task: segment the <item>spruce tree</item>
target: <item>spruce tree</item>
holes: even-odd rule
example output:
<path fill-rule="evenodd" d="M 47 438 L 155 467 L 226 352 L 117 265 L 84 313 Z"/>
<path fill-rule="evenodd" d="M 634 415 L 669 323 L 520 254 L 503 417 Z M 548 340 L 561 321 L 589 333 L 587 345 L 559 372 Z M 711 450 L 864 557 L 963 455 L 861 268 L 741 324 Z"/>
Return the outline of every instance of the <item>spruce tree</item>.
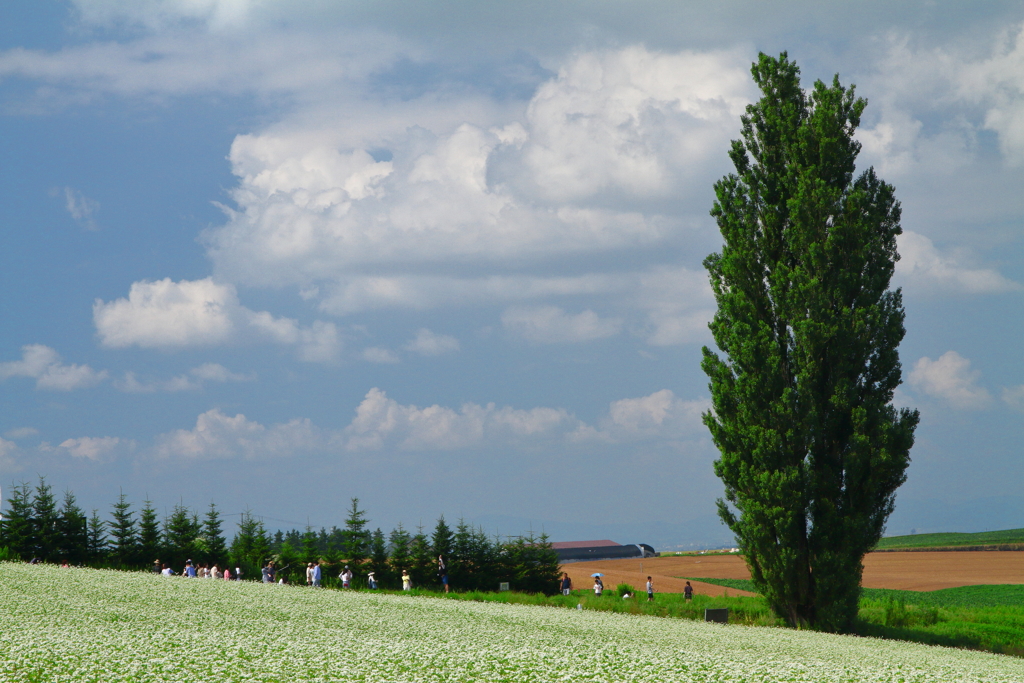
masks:
<path fill-rule="evenodd" d="M 88 521 L 88 539 L 87 543 L 88 559 L 89 562 L 95 564 L 101 563 L 105 558 L 108 548 L 108 541 L 106 535 L 106 522 L 101 519 L 97 509 L 93 509 L 92 514 Z"/>
<path fill-rule="evenodd" d="M 301 544 L 301 551 L 304 562 L 308 563 L 313 562 L 319 559 L 319 552 L 317 536 L 312 527 L 307 525 L 305 531 L 302 535 Z"/>
<path fill-rule="evenodd" d="M 89 557 L 88 546 L 88 521 L 82 509 L 78 506 L 74 494 L 66 489 L 62 506 L 58 513 L 56 526 L 58 534 L 58 540 L 57 545 L 59 558 L 74 565 L 79 565 L 85 562 Z"/>
<path fill-rule="evenodd" d="M 28 483 L 24 482 L 19 485 L 15 485 L 11 490 L 10 497 L 7 501 L 8 507 L 0 524 L 0 530 L 2 537 L 0 544 L 4 545 L 14 554 L 24 560 L 31 559 L 35 550 L 35 524 L 31 499 L 31 490 Z"/>
<path fill-rule="evenodd" d="M 200 527 L 197 516 L 181 503 L 175 505 L 170 516 L 165 520 L 164 537 L 166 561 L 172 567 L 184 566 L 185 561 L 189 559 L 196 561 L 193 557 L 198 552 L 197 542 L 200 532 Z"/>
<path fill-rule="evenodd" d="M 369 570 L 374 572 L 379 584 L 383 586 L 392 585 L 394 578 L 391 574 L 390 568 L 388 562 L 387 544 L 383 533 L 379 527 L 371 535 L 369 550 Z"/>
<path fill-rule="evenodd" d="M 370 534 L 368 530 L 368 522 L 365 517 L 365 511 L 358 508 L 359 498 L 351 498 L 351 505 L 344 532 L 344 544 L 342 550 L 345 559 L 353 571 L 357 572 L 367 558 L 369 550 Z"/>
<path fill-rule="evenodd" d="M 212 501 L 203 521 L 202 532 L 205 541 L 207 557 L 203 559 L 209 562 L 217 562 L 223 564 L 227 558 L 227 545 L 223 533 L 221 515 Z"/>
<path fill-rule="evenodd" d="M 33 513 L 35 546 L 33 552 L 35 556 L 44 561 L 51 562 L 59 559 L 59 543 L 58 514 L 54 497 L 50 485 L 46 483 L 45 478 L 40 476 L 32 503 Z"/>
<path fill-rule="evenodd" d="M 736 171 L 715 183 L 716 200 L 712 213 L 725 240 L 721 251 L 705 259 L 718 309 L 710 328 L 722 356 L 704 348 L 702 367 L 710 379 L 713 409 L 703 416 L 720 454 L 714 469 L 725 485 L 725 499 L 719 501 L 720 516 L 735 534 L 756 586 L 776 613 L 794 625 L 833 631 L 848 630 L 857 612 L 863 555 L 878 542 L 906 473 L 918 412 L 892 406 L 892 396 L 902 377 L 897 348 L 905 333 L 901 291 L 889 289 L 900 229 L 900 208 L 891 186 L 880 180 L 870 168 L 853 178 L 860 146 L 853 137 L 866 103 L 834 78 L 830 86 L 818 81 L 809 93 L 801 89 L 798 67 L 783 53 L 778 59 L 762 54 L 751 70 L 763 96 L 742 116 L 742 140 L 733 141 L 730 155 Z"/>
<path fill-rule="evenodd" d="M 140 514 L 139 529 L 138 559 L 142 564 L 155 563 L 162 555 L 160 526 L 157 512 L 151 501 L 146 499 Z"/>
<path fill-rule="evenodd" d="M 238 526 L 238 530 L 231 543 L 229 552 L 234 566 L 242 568 L 243 576 L 251 580 L 260 580 L 260 571 L 264 562 L 270 555 L 270 545 L 266 530 L 262 521 L 253 516 L 248 509 L 241 516 Z"/>
<path fill-rule="evenodd" d="M 431 540 L 434 555 L 443 555 L 447 563 L 451 552 L 454 540 L 453 534 L 450 528 L 447 524 L 442 514 L 437 521 Z"/>
<path fill-rule="evenodd" d="M 395 529 L 393 529 L 389 536 L 389 563 L 393 572 L 400 575 L 402 571 L 409 569 L 411 565 L 410 550 L 410 544 L 411 540 L 408 532 L 404 528 L 400 522 Z"/>
<path fill-rule="evenodd" d="M 410 541 L 410 571 L 414 585 L 421 587 L 438 584 L 437 569 L 437 559 L 433 552 L 422 526 L 419 526 L 417 532 Z"/>
<path fill-rule="evenodd" d="M 110 527 L 110 535 L 112 539 L 111 548 L 111 558 L 115 563 L 123 565 L 133 562 L 137 553 L 138 543 L 138 533 L 136 521 L 126 496 L 121 492 L 117 503 L 113 504 L 112 520 Z"/>

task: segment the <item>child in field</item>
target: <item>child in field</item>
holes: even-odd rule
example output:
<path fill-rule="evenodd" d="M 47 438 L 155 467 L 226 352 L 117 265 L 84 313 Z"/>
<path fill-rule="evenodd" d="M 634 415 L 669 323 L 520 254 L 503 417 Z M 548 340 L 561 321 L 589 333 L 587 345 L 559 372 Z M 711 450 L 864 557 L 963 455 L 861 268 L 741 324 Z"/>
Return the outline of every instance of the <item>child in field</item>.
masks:
<path fill-rule="evenodd" d="M 654 589 L 652 580 L 652 576 L 648 576 L 646 586 L 648 601 L 654 601 Z"/>
<path fill-rule="evenodd" d="M 402 577 L 403 591 L 410 591 L 412 586 L 411 580 L 411 576 L 409 575 L 407 570 L 403 570 Z"/>
<path fill-rule="evenodd" d="M 561 588 L 563 595 L 567 596 L 570 595 L 572 587 L 572 583 L 571 579 L 567 573 L 563 573 L 563 576 L 561 582 Z"/>
<path fill-rule="evenodd" d="M 603 591 L 603 583 L 600 577 L 595 577 L 595 581 L 593 589 L 595 596 L 601 597 Z"/>
<path fill-rule="evenodd" d="M 688 580 L 684 588 L 684 596 L 686 601 L 691 601 L 693 596 L 693 588 Z"/>

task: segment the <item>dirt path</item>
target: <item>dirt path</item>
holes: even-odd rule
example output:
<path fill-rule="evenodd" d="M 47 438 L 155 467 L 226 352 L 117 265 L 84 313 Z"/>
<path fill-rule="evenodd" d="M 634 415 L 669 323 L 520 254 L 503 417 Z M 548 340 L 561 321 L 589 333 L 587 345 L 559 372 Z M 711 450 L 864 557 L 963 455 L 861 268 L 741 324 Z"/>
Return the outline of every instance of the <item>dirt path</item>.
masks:
<path fill-rule="evenodd" d="M 999 552 L 896 552 L 870 553 L 864 558 L 865 569 L 862 585 L 866 587 L 925 591 L 969 585 L 998 584 L 1024 584 L 1024 552 L 1017 551 Z M 569 573 L 575 588 L 592 587 L 591 573 L 603 572 L 606 587 L 613 588 L 618 582 L 629 583 L 641 591 L 648 575 L 653 576 L 657 592 L 681 592 L 686 581 L 677 577 L 697 577 L 735 579 L 749 579 L 749 573 L 742 557 L 730 555 L 689 555 L 670 557 L 569 563 L 562 568 Z M 719 596 L 727 589 L 709 584 L 693 583 L 699 593 Z M 742 591 L 728 589 L 729 595 L 750 595 Z"/>

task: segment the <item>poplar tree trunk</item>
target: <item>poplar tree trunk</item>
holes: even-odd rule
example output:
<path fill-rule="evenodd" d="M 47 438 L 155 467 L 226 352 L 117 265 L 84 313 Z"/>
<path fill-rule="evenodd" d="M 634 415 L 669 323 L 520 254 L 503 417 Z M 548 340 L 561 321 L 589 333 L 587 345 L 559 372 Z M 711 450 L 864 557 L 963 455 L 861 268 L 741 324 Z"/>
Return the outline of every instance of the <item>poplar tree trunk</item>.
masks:
<path fill-rule="evenodd" d="M 730 156 L 737 171 L 715 183 L 716 201 L 712 211 L 725 241 L 721 252 L 704 260 L 719 308 L 710 326 L 721 356 L 704 347 L 702 367 L 710 379 L 713 409 L 703 417 L 721 454 L 714 467 L 725 486 L 725 499 L 718 502 L 720 515 L 736 535 L 755 584 L 777 614 L 794 626 L 847 631 L 856 619 L 864 555 L 879 541 L 907 467 L 919 413 L 892 406 L 893 392 L 902 380 L 897 348 L 905 333 L 901 291 L 888 289 L 897 257 L 900 214 L 893 187 L 880 180 L 870 168 L 853 179 L 860 146 L 853 138 L 866 102 L 834 79 L 831 87 L 818 80 L 810 92 L 801 90 L 798 67 L 783 53 L 778 59 L 761 54 L 751 71 L 763 97 L 742 116 L 742 140 L 733 141 Z"/>

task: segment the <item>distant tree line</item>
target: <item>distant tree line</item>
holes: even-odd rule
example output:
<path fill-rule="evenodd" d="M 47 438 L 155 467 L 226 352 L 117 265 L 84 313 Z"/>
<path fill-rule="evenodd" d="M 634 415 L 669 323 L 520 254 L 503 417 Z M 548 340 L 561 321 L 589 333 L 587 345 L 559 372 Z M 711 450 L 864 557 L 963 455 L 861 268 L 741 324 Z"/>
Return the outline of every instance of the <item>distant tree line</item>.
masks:
<path fill-rule="evenodd" d="M 222 515 L 213 502 L 203 515 L 179 503 L 162 521 L 149 500 L 137 511 L 122 492 L 105 520 L 95 508 L 88 517 L 68 490 L 59 505 L 50 485 L 41 477 L 34 488 L 25 482 L 12 488 L 0 526 L 0 559 L 47 562 L 134 570 L 151 569 L 155 563 L 166 564 L 179 573 L 186 561 L 242 568 L 242 579 L 259 579 L 262 566 L 273 560 L 279 576 L 290 583 L 305 583 L 305 569 L 309 562 L 320 561 L 328 586 L 346 565 L 353 571 L 355 587 L 364 586 L 371 571 L 382 588 L 401 588 L 401 572 L 408 571 L 416 588 L 441 588 L 437 556 L 443 556 L 452 590 L 495 590 L 505 581 L 513 591 L 554 593 L 558 589 L 559 562 L 546 535 L 493 538 L 461 519 L 452 529 L 442 515 L 429 535 L 421 526 L 413 534 L 400 524 L 386 535 L 380 528 L 374 530 L 354 497 L 343 527 L 268 532 L 261 519 L 249 512 L 242 513 L 231 543 L 226 542 Z"/>

